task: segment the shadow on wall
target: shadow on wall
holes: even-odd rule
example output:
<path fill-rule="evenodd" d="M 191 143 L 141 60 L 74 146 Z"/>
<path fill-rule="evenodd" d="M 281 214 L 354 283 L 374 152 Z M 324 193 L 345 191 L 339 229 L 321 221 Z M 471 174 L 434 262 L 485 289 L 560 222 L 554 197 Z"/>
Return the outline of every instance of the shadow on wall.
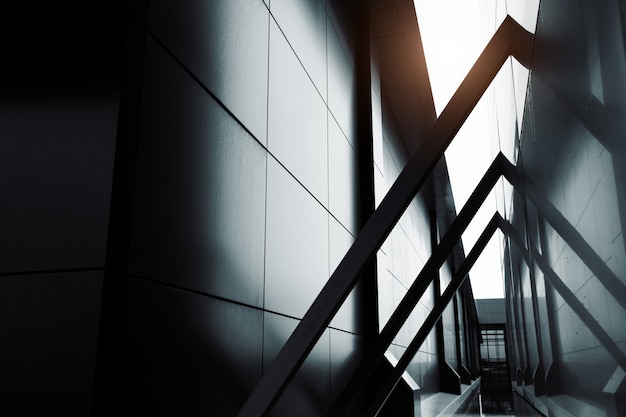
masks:
<path fill-rule="evenodd" d="M 129 132 L 122 132 L 117 156 L 126 161 L 114 188 L 112 231 L 116 242 L 109 245 L 109 268 L 105 280 L 94 412 L 104 415 L 133 414 L 168 415 L 207 414 L 234 415 L 297 324 L 300 311 L 305 309 L 328 276 L 328 266 L 353 236 L 327 213 L 328 201 L 316 201 L 297 172 L 288 172 L 294 161 L 281 160 L 273 147 L 279 138 L 266 138 L 268 111 L 268 53 L 287 50 L 310 89 L 314 89 L 262 0 L 244 0 L 235 2 L 151 1 L 148 22 L 135 15 L 131 20 L 139 54 L 146 61 L 134 64 L 135 79 L 142 87 L 128 107 Z M 327 330 L 273 411 L 274 415 L 301 413 L 324 414 L 337 381 L 344 377 L 363 347 L 355 312 L 348 310 L 342 322 Z M 286 84 L 279 86 L 293 95 L 303 86 Z M 323 98 L 313 91 L 316 105 L 327 111 Z M 312 212 L 318 222 L 303 222 Z M 284 301 L 268 307 L 273 296 Z M 324 13 L 323 39 L 326 43 L 326 17 Z M 293 111 L 304 110 L 290 102 Z M 346 310 L 359 308 L 356 302 Z M 271 44 L 271 36 L 281 45 Z"/>
<path fill-rule="evenodd" d="M 626 69 L 623 16 L 625 7 L 618 0 L 598 4 L 545 0 L 541 4 L 520 152 L 519 163 L 525 175 L 536 183 L 540 190 L 562 216 L 559 226 L 546 221 L 540 206 L 523 199 L 516 200 L 514 224 L 527 233 L 526 239 L 538 252 L 532 256 L 539 265 L 543 261 L 543 272 L 535 273 L 532 268 L 527 273 L 540 284 L 544 278 L 560 276 L 562 291 L 555 291 L 557 285 L 534 294 L 536 307 L 516 310 L 516 323 L 528 325 L 517 337 L 523 348 L 517 351 L 520 366 L 529 362 L 524 345 L 544 359 L 548 396 L 567 395 L 608 407 L 604 393 L 616 389 L 609 383 L 615 379 L 616 358 L 626 347 L 626 337 L 622 324 L 626 319 L 626 256 L 624 227 L 626 223 L 626 150 L 624 116 L 626 112 Z M 531 302 L 530 295 L 517 292 L 518 303 Z M 531 324 L 537 314 L 542 328 L 534 330 Z M 521 267 L 515 267 L 514 279 L 521 279 Z"/>

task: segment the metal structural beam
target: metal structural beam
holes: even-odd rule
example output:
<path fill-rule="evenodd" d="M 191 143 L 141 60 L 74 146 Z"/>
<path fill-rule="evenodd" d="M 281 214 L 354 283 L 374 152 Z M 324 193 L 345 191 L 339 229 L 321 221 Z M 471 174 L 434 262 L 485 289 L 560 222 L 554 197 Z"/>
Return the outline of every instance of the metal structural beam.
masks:
<path fill-rule="evenodd" d="M 447 258 L 474 216 L 501 176 L 504 157 L 500 152 L 492 163 L 458 215 L 452 223 L 438 245 L 434 248 L 433 252 L 378 336 L 370 347 L 360 365 L 356 370 L 336 400 L 328 414 L 329 417 L 341 416 L 349 407 L 372 373 L 397 334 L 408 318 L 423 294 L 436 276 L 437 272 Z"/>
<path fill-rule="evenodd" d="M 587 258 L 593 262 L 598 256 L 588 245 L 580 235 L 544 195 L 537 188 L 528 178 L 525 182 L 522 173 L 500 152 L 494 160 L 431 256 L 428 260 L 379 335 L 333 405 L 327 416 L 336 417 L 343 415 L 354 401 L 406 320 L 454 246 L 460 239 L 463 232 L 477 212 L 497 181 L 504 176 L 519 194 L 528 196 L 548 223 L 560 234 L 566 243 L 575 242 L 577 247 L 584 247 L 580 257 L 585 263 Z M 397 371 L 381 386 L 382 398 L 375 399 L 369 412 L 374 409 L 378 411 L 397 383 L 404 370 L 403 363 L 407 366 L 421 345 L 420 338 L 425 336 L 433 329 L 425 324 L 432 320 L 430 315 L 416 337 L 396 366 Z M 490 223 L 495 223 L 506 235 L 511 226 L 496 212 Z M 474 261 L 463 263 L 454 279 L 464 280 L 459 275 L 468 272 Z M 595 333 L 605 345 L 608 340 L 601 330 Z M 594 321 L 583 317 L 586 311 L 580 313 L 584 322 L 592 326 Z M 478 250 L 473 250 L 466 259 L 479 255 Z M 571 305 L 581 311 L 577 306 L 575 301 L 571 301 Z M 567 296 L 567 288 L 561 290 Z"/>
<path fill-rule="evenodd" d="M 430 333 L 457 291 L 468 277 L 469 272 L 476 261 L 482 253 L 484 249 L 495 232 L 498 228 L 503 218 L 496 212 L 477 240 L 472 249 L 465 259 L 425 320 L 417 333 L 398 362 L 386 378 L 378 388 L 378 392 L 371 401 L 364 415 L 366 417 L 373 417 L 377 415 L 399 381 L 411 361 Z"/>
<path fill-rule="evenodd" d="M 512 225 L 496 212 L 476 242 L 474 246 L 445 290 L 396 365 L 389 373 L 382 383 L 364 415 L 366 417 L 375 417 L 379 412 L 406 370 L 411 361 L 430 333 L 455 294 L 468 276 L 469 272 L 476 261 L 497 229 L 501 230 L 505 236 L 509 237 L 517 247 L 528 266 L 532 267 L 534 261 L 539 267 L 548 281 L 585 325 L 613 358 L 622 369 L 626 369 L 626 356 L 592 315 L 584 306 L 550 266 L 546 259 L 533 247 L 527 249 L 523 240 Z"/>
<path fill-rule="evenodd" d="M 411 201 L 425 182 L 444 152 L 507 58 L 512 55 L 522 64 L 529 68 L 532 54 L 533 35 L 508 16 L 498 29 L 435 123 L 371 217 L 329 279 L 272 364 L 268 372 L 264 375 L 238 413 L 238 417 L 259 417 L 266 416 L 296 373 L 358 280 L 360 275 L 389 234 Z"/>

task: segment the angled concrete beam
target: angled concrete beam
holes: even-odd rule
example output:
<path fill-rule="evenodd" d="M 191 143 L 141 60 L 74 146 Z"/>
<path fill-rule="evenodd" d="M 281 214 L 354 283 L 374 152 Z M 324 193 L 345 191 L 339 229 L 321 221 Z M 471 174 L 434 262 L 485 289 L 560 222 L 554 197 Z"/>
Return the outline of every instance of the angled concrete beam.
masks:
<path fill-rule="evenodd" d="M 486 196 L 485 191 L 486 184 L 497 181 L 501 174 L 505 177 L 517 192 L 528 197 L 536 206 L 538 211 L 577 254 L 616 299 L 624 308 L 624 286 L 579 233 L 544 195 L 530 179 L 525 179 L 518 169 L 501 154 L 499 154 L 479 185 L 457 218 L 464 223 L 469 219 L 463 219 L 465 215 L 473 217 Z M 531 267 L 534 259 L 548 281 L 567 303 L 622 368 L 626 365 L 626 356 L 615 344 L 611 338 L 584 306 L 551 268 L 548 262 L 534 247 L 528 250 L 523 241 L 511 224 L 496 213 L 481 238 L 495 225 L 514 242 L 526 263 Z M 467 257 L 461 268 L 440 299 L 444 303 L 436 305 L 399 361 L 395 369 L 380 387 L 379 392 L 372 402 L 366 413 L 367 417 L 376 415 L 399 380 L 397 376 L 402 374 L 420 347 L 445 308 L 464 280 L 463 273 L 469 270 L 482 250 L 478 242 Z M 456 222 L 452 224 L 450 238 L 458 233 L 454 231 Z M 411 302 L 413 307 L 420 298 L 411 297 L 415 303 Z M 368 377 L 360 373 L 359 377 Z M 497 172 L 496 167 L 502 169 Z"/>
<path fill-rule="evenodd" d="M 444 152 L 507 58 L 512 55 L 524 65 L 529 65 L 532 52 L 532 35 L 508 16 L 498 29 L 433 126 L 418 149 L 409 161 L 379 206 L 370 218 L 309 309 L 275 359 L 268 372 L 264 375 L 238 413 L 238 417 L 265 417 L 296 373 L 358 280 L 360 274 L 382 244 L 414 197 L 425 182 Z"/>
<path fill-rule="evenodd" d="M 538 210 L 567 243 L 578 248 L 577 252 L 586 264 L 588 259 L 592 270 L 600 271 L 605 277 L 612 272 L 599 258 L 580 235 L 562 215 L 528 179 L 524 183 L 522 175 L 516 167 L 508 161 L 504 155 L 499 153 L 435 250 L 376 340 L 334 404 L 328 416 L 332 417 L 341 416 L 355 399 L 387 349 L 434 277 L 437 270 L 443 263 L 469 223 L 476 213 L 500 176 L 504 176 L 521 195 L 526 194 L 535 204 Z M 508 236 L 512 226 L 497 213 L 491 221 L 497 221 L 497 226 Z M 532 265 L 532 259 L 529 252 L 520 252 L 526 262 Z M 599 340 L 607 344 L 607 338 L 598 330 Z M 412 344 L 417 342 L 416 353 L 421 344 L 419 334 Z M 413 355 L 407 354 L 405 359 L 407 366 Z M 511 235 L 518 238 L 517 246 L 524 245 L 518 235 Z M 420 333 L 430 331 L 429 327 L 423 327 Z M 587 323 L 593 327 L 593 320 L 587 318 Z M 618 290 L 623 291 L 623 286 L 620 281 Z M 562 293 L 567 294 L 568 289 L 564 288 Z M 400 367 L 405 362 L 400 358 Z M 385 386 L 392 389 L 395 384 Z M 390 394 L 385 392 L 385 398 Z M 613 273 L 613 279 L 617 280 Z"/>

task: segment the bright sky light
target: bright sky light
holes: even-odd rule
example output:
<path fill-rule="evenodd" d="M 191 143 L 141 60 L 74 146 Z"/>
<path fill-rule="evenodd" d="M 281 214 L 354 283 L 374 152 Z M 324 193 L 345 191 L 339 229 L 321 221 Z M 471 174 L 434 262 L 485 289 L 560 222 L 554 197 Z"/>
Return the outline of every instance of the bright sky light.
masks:
<path fill-rule="evenodd" d="M 477 2 L 464 0 L 414 0 L 431 84 L 437 113 L 440 114 L 452 95 L 479 55 L 483 48 L 481 40 L 481 17 Z"/>
<path fill-rule="evenodd" d="M 414 0 L 436 111 L 439 115 L 505 17 L 509 14 L 526 29 L 534 33 L 540 0 Z M 515 116 L 509 117 L 505 109 L 496 116 L 494 109 L 496 96 L 489 90 L 478 104 L 445 153 L 456 207 L 460 210 L 499 150 L 511 159 L 514 145 Z M 501 267 L 500 233 L 496 233 L 470 272 L 470 276 L 475 298 L 500 298 L 504 295 Z M 521 120 L 529 71 L 510 59 L 502 69 L 506 72 L 505 88 L 500 91 L 500 97 L 506 97 L 515 103 L 515 115 Z M 497 208 L 495 193 L 491 193 L 462 237 L 466 254 L 470 251 L 479 235 Z M 496 120 L 500 129 L 500 142 L 497 137 Z"/>
<path fill-rule="evenodd" d="M 439 115 L 485 46 L 493 31 L 485 36 L 484 14 L 481 18 L 481 2 L 462 0 L 414 0 L 437 114 Z M 495 154 L 491 148 L 488 108 L 483 98 L 445 153 L 456 207 L 459 212 L 469 196 L 492 161 Z M 501 269 L 501 256 L 498 241 L 498 234 L 494 236 L 470 273 L 475 298 L 502 298 L 504 293 Z M 462 237 L 463 244 L 467 254 L 496 209 L 495 196 L 491 194 Z"/>

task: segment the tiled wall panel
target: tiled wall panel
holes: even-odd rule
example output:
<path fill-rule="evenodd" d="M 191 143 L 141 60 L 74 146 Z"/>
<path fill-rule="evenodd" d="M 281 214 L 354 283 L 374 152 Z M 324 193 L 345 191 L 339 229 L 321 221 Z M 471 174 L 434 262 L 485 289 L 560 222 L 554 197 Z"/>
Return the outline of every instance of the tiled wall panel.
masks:
<path fill-rule="evenodd" d="M 98 407 L 111 414 L 130 397 L 133 411 L 171 411 L 178 407 L 186 414 L 218 412 L 214 406 L 224 396 L 223 415 L 233 415 L 261 375 L 267 369 L 357 235 L 357 156 L 351 143 L 355 121 L 353 52 L 350 48 L 352 10 L 346 7 L 339 17 L 325 1 L 275 2 L 253 0 L 236 2 L 151 2 L 148 12 L 145 57 L 136 168 L 127 173 L 135 178 L 130 223 L 129 276 L 111 278 L 102 345 L 112 348 L 99 359 L 99 370 L 120 359 L 121 364 L 111 370 L 116 386 L 100 385 L 97 390 Z M 359 319 L 363 310 L 363 293 L 357 287 L 338 314 L 271 415 L 325 415 L 332 391 L 336 395 L 362 351 L 364 324 Z M 174 394 L 147 405 L 148 391 Z M 213 397 L 196 397 L 201 390 L 216 386 Z M 330 76 L 336 85 L 330 100 L 327 95 Z M 133 386 L 146 387 L 140 394 L 133 393 Z M 207 366 L 216 367 L 217 372 L 204 372 Z M 203 348 L 210 357 L 199 357 Z M 232 376 L 221 372 L 232 367 Z M 225 349 L 205 346 L 210 342 Z M 239 360 L 239 353 L 250 357 Z"/>
<path fill-rule="evenodd" d="M 270 68 L 268 110 L 268 149 L 324 206 L 328 206 L 328 151 L 327 128 L 327 107 L 276 24 L 272 22 L 270 29 Z"/>
<path fill-rule="evenodd" d="M 355 151 L 346 138 L 334 119 L 329 114 L 328 123 L 329 134 L 328 135 L 328 170 L 329 209 L 340 222 L 343 226 L 356 236 L 359 230 L 358 223 L 358 214 L 354 202 L 357 201 L 359 187 L 357 167 L 357 156 Z"/>
<path fill-rule="evenodd" d="M 357 139 L 355 135 L 355 108 L 356 80 L 353 67 L 351 61 L 338 37 L 335 26 L 330 23 L 327 25 L 328 61 L 328 105 L 332 115 L 345 135 L 351 143 L 355 144 Z"/>
<path fill-rule="evenodd" d="M 131 271 L 135 274 L 257 306 L 262 306 L 263 287 L 266 155 L 262 148 L 156 43 L 149 41 L 147 47 L 141 131 L 138 152 L 131 241 Z"/>
<path fill-rule="evenodd" d="M 317 0 L 275 0 L 270 4 L 272 14 L 289 43 L 322 97 L 326 100 L 327 90 L 327 70 L 326 66 L 327 48 L 327 16 L 323 1 Z"/>
<path fill-rule="evenodd" d="M 174 1 L 150 1 L 148 27 L 152 35 L 166 46 L 177 58 L 188 69 L 244 124 L 261 143 L 265 143 L 267 120 L 266 116 L 267 100 L 269 13 L 265 4 L 260 0 L 248 0 L 223 2 L 205 1 Z"/>
<path fill-rule="evenodd" d="M 270 416 L 288 416 L 292 415 L 315 416 L 324 416 L 329 409 L 330 399 L 330 344 L 329 331 L 326 331 L 319 340 L 306 360 L 271 412 Z M 274 314 L 265 311 L 264 319 L 263 364 L 265 373 L 269 368 L 273 360 L 278 353 L 297 324 L 297 320 Z"/>
<path fill-rule="evenodd" d="M 348 297 L 331 322 L 331 327 L 345 330 L 353 333 L 362 334 L 366 324 L 361 313 L 362 313 L 363 303 L 359 301 L 362 294 L 362 284 L 357 284 L 355 288 Z M 350 247 L 354 240 L 354 238 L 341 224 L 331 217 L 329 221 L 329 276 L 331 275 Z"/>
<path fill-rule="evenodd" d="M 266 264 L 265 293 L 265 308 L 271 311 L 278 312 L 294 317 L 302 317 L 328 278 L 328 214 L 320 204 L 309 194 L 275 161 L 270 160 L 268 167 Z"/>

